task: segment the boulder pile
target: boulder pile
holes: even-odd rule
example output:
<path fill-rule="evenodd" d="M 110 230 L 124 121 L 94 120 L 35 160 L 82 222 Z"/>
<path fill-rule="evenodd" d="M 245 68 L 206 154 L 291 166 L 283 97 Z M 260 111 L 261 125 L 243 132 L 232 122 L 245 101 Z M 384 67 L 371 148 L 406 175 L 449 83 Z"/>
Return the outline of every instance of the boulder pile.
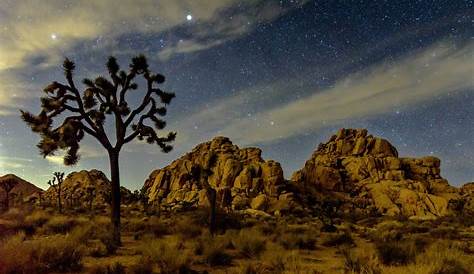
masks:
<path fill-rule="evenodd" d="M 460 198 L 459 191 L 448 184 L 447 180 L 443 179 L 440 174 L 440 160 L 435 157 L 411 158 L 399 158 L 397 150 L 387 140 L 369 135 L 366 129 L 341 129 L 326 142 L 320 145 L 302 169 L 294 173 L 292 180 L 297 184 L 301 185 L 310 193 L 318 192 L 337 193 L 343 193 L 352 202 L 356 204 L 363 200 L 361 207 L 368 208 L 373 205 L 381 214 L 413 216 L 420 218 L 432 218 L 449 214 L 449 202 Z"/>
<path fill-rule="evenodd" d="M 144 189 L 150 203 L 158 204 L 168 207 L 173 210 L 179 210 L 185 207 L 205 206 L 209 204 L 207 192 L 209 188 L 216 190 L 217 196 L 216 202 L 219 207 L 237 210 L 243 210 L 247 209 L 270 212 L 289 210 L 295 206 L 294 194 L 288 190 L 288 185 L 283 176 L 283 171 L 279 163 L 271 160 L 264 160 L 261 156 L 261 150 L 257 148 L 240 148 L 234 144 L 226 137 L 217 137 L 210 141 L 196 146 L 193 150 L 164 168 L 153 171 L 144 184 Z"/>

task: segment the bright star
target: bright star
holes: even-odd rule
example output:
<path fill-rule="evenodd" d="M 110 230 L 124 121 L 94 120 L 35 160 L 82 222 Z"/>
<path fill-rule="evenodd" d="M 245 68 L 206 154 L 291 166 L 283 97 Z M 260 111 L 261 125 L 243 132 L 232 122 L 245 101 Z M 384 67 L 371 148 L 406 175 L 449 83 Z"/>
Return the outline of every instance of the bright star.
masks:
<path fill-rule="evenodd" d="M 57 38 L 57 35 L 54 33 L 51 34 L 51 39 L 54 40 L 58 39 Z"/>
<path fill-rule="evenodd" d="M 189 13 L 186 17 L 187 20 L 190 21 L 193 19 L 192 15 L 190 14 Z"/>

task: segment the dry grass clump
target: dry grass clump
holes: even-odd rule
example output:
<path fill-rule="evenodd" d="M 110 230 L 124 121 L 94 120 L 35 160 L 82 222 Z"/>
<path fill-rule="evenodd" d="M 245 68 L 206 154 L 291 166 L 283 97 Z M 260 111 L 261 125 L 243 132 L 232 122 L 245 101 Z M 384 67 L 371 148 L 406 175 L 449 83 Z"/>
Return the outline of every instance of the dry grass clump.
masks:
<path fill-rule="evenodd" d="M 433 244 L 421 255 L 417 258 L 416 263 L 418 265 L 423 265 L 429 268 L 426 273 L 435 274 L 463 274 L 474 273 L 474 257 L 464 253 L 459 247 L 447 241 L 440 241 Z"/>
<path fill-rule="evenodd" d="M 242 229 L 232 240 L 232 244 L 236 249 L 239 253 L 241 255 L 246 258 L 257 258 L 266 248 L 266 244 L 265 240 L 256 230 L 252 229 Z"/>
<path fill-rule="evenodd" d="M 354 240 L 350 232 L 348 231 L 342 231 L 344 232 L 340 232 L 333 234 L 329 234 L 327 238 L 323 241 L 323 245 L 327 247 L 332 247 L 337 246 L 346 245 L 350 246 L 355 244 Z"/>
<path fill-rule="evenodd" d="M 203 257 L 204 262 L 210 266 L 223 266 L 230 265 L 232 261 L 232 257 L 226 251 L 226 249 L 233 248 L 233 246 L 230 246 L 229 238 L 225 235 L 220 236 L 212 237 L 208 234 L 204 234 L 197 239 L 193 246 L 193 251 L 194 255 L 201 256 Z"/>
<path fill-rule="evenodd" d="M 161 239 L 157 239 L 144 242 L 140 248 L 140 250 L 143 256 L 143 263 L 157 266 L 160 270 L 160 273 L 166 274 L 179 273 L 188 273 L 192 262 L 192 259 L 188 251 L 184 249 L 184 245 L 180 242 L 178 238 L 174 237 L 173 238 Z"/>
<path fill-rule="evenodd" d="M 134 233 L 134 238 L 137 240 L 141 238 L 146 235 L 152 235 L 155 237 L 161 237 L 170 234 L 170 226 L 164 222 L 158 217 L 154 216 L 144 218 L 137 218 L 125 219 L 123 223 L 123 231 L 130 232 Z"/>
<path fill-rule="evenodd" d="M 373 250 L 369 250 L 365 249 L 356 251 L 354 249 L 344 248 L 339 251 L 343 257 L 344 268 L 346 272 L 352 273 L 375 274 L 381 274 L 382 270 L 380 264 L 376 255 Z"/>
<path fill-rule="evenodd" d="M 403 240 L 405 241 L 395 241 L 377 242 L 375 246 L 379 258 L 381 262 L 385 265 L 405 265 L 414 261 L 416 257 L 420 252 L 420 251 L 417 247 L 413 241 Z"/>
<path fill-rule="evenodd" d="M 278 241 L 280 245 L 286 249 L 299 249 L 312 250 L 316 249 L 316 242 L 317 242 L 316 238 L 312 235 L 304 234 L 295 234 L 289 233 L 291 234 L 284 234 L 280 236 Z"/>
<path fill-rule="evenodd" d="M 0 273 L 44 273 L 59 272 L 76 271 L 81 268 L 81 260 L 84 254 L 82 245 L 69 236 L 58 235 L 45 238 L 26 240 L 24 234 L 19 234 L 4 241 L 0 246 Z"/>
<path fill-rule="evenodd" d="M 110 265 L 104 266 L 98 266 L 88 269 L 87 274 L 123 274 L 128 273 L 125 268 L 121 263 L 117 262 L 114 262 L 116 263 Z M 150 273 L 152 272 L 147 272 Z"/>
<path fill-rule="evenodd" d="M 77 225 L 78 225 L 78 219 L 76 218 L 64 216 L 53 216 L 38 230 L 40 234 L 64 234 L 70 231 Z"/>
<path fill-rule="evenodd" d="M 24 222 L 31 225 L 35 227 L 40 227 L 47 223 L 51 217 L 51 214 L 41 210 L 36 210 L 38 211 L 33 211 L 30 215 L 26 216 Z"/>

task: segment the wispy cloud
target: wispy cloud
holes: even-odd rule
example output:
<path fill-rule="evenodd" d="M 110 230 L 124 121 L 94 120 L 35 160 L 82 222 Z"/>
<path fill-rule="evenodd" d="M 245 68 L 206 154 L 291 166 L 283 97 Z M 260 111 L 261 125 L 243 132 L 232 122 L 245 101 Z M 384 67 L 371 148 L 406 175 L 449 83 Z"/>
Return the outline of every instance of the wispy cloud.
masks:
<path fill-rule="evenodd" d="M 0 28 L 0 70 L 19 66 L 23 64 L 28 57 L 40 53 L 47 54 L 51 59 L 63 50 L 68 48 L 83 39 L 95 39 L 102 34 L 112 37 L 131 32 L 141 32 L 146 33 L 163 31 L 184 23 L 187 13 L 192 13 L 195 18 L 204 21 L 212 17 L 215 12 L 235 2 L 234 0 L 217 0 L 203 1 L 181 0 L 168 0 L 162 1 L 142 0 L 138 1 L 130 0 L 117 2 L 112 0 L 96 1 L 90 1 L 84 0 L 68 2 L 57 0 L 43 2 L 39 6 L 37 1 L 14 1 L 2 4 L 0 9 L 2 28 Z"/>
<path fill-rule="evenodd" d="M 80 149 L 79 153 L 82 160 L 87 159 L 106 157 L 106 155 L 103 149 L 99 148 L 99 147 L 88 144 L 82 144 L 80 148 Z M 56 155 L 48 156 L 45 159 L 49 162 L 60 166 L 64 166 L 64 160 L 63 160 L 65 153 L 61 151 L 61 152 Z"/>
<path fill-rule="evenodd" d="M 229 136 L 240 144 L 264 143 L 286 138 L 323 127 L 327 124 L 337 124 L 345 120 L 363 118 L 394 111 L 395 108 L 411 106 L 423 102 L 433 100 L 460 90 L 474 89 L 474 58 L 472 54 L 474 47 L 473 43 L 458 47 L 446 42 L 442 42 L 422 51 L 408 54 L 392 62 L 377 64 L 366 69 L 343 78 L 330 87 L 322 90 L 316 90 L 309 96 L 267 109 L 262 109 L 250 117 L 242 110 L 246 103 L 251 102 L 255 105 L 264 105 L 267 98 L 253 92 L 246 91 L 234 97 L 218 102 L 212 107 L 188 116 L 194 119 L 182 121 L 186 126 L 182 128 L 188 136 L 190 125 L 206 121 L 206 128 L 199 132 L 203 135 L 217 134 Z M 286 91 L 286 87 L 280 83 L 272 87 L 273 92 Z M 292 82 L 290 78 L 285 83 Z"/>

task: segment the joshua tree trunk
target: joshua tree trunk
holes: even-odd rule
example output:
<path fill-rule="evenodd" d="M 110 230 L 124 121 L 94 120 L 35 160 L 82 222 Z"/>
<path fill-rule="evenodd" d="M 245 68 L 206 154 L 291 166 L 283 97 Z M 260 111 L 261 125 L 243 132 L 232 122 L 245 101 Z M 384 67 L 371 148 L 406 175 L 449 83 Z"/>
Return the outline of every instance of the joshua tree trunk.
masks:
<path fill-rule="evenodd" d="M 209 222 L 209 226 L 210 234 L 213 235 L 215 234 L 216 227 L 216 190 L 212 188 L 208 188 L 207 191 L 208 198 L 210 203 L 210 209 Z"/>
<path fill-rule="evenodd" d="M 60 185 L 58 185 L 58 189 L 57 193 L 58 199 L 57 198 L 58 206 L 58 210 L 60 214 L 62 213 L 62 209 L 61 196 L 61 189 Z"/>
<path fill-rule="evenodd" d="M 110 165 L 112 190 L 111 197 L 111 222 L 113 226 L 113 238 L 115 243 L 119 244 L 121 243 L 120 226 L 120 203 L 121 197 L 120 188 L 119 165 L 119 152 L 114 150 L 110 150 L 109 155 Z"/>

